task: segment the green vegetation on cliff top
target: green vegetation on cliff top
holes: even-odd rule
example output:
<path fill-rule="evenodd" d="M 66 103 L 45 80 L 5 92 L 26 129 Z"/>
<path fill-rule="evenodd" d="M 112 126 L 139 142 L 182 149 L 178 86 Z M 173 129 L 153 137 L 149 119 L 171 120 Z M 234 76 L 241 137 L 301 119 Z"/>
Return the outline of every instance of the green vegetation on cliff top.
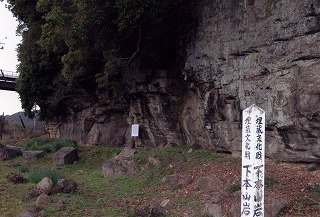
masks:
<path fill-rule="evenodd" d="M 176 51 L 176 42 L 182 38 L 190 30 L 193 23 L 192 11 L 197 0 L 166 0 L 162 1 L 152 0 L 94 0 L 90 1 L 80 0 L 73 1 L 69 0 L 60 1 L 44 0 L 32 0 L 26 1 L 8 0 L 9 8 L 19 22 L 17 33 L 23 36 L 22 42 L 18 48 L 18 57 L 20 62 L 18 69 L 20 76 L 16 86 L 22 102 L 22 107 L 31 115 L 31 111 L 35 103 L 41 107 L 41 116 L 48 119 L 61 116 L 67 112 L 83 108 L 89 103 L 96 100 L 102 95 L 110 97 L 119 96 L 118 92 L 125 91 L 126 87 L 124 83 L 120 72 L 133 61 L 139 61 L 140 67 L 149 68 L 170 68 L 175 61 Z"/>

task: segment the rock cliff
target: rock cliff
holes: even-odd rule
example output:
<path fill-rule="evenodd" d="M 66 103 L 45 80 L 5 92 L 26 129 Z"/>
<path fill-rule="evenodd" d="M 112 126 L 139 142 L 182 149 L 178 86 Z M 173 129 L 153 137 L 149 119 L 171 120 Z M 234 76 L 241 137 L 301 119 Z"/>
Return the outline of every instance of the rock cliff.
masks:
<path fill-rule="evenodd" d="M 320 0 L 308 0 L 203 0 L 196 10 L 198 25 L 196 33 L 186 45 L 186 53 L 184 67 L 179 74 L 163 70 L 151 71 L 132 69 L 128 69 L 123 76 L 128 82 L 131 88 L 127 97 L 117 102 L 110 102 L 83 110 L 70 117 L 68 122 L 60 123 L 48 122 L 49 130 L 52 137 L 71 137 L 84 144 L 119 145 L 132 144 L 130 131 L 132 123 L 139 123 L 141 127 L 141 145 L 157 146 L 170 144 L 187 145 L 198 145 L 204 147 L 209 147 L 239 155 L 241 151 L 241 120 L 242 110 L 254 103 L 266 111 L 267 126 L 266 131 L 266 156 L 277 160 L 314 162 L 320 159 L 320 72 Z"/>

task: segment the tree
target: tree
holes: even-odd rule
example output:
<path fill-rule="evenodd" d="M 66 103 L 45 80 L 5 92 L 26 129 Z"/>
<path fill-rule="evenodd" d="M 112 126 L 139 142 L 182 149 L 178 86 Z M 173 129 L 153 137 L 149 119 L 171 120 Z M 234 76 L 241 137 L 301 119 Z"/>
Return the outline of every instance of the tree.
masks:
<path fill-rule="evenodd" d="M 18 69 L 20 76 L 17 82 L 17 88 L 22 102 L 22 106 L 27 113 L 31 114 L 32 107 L 35 103 L 41 107 L 41 117 L 48 119 L 61 116 L 70 110 L 72 111 L 83 108 L 88 103 L 96 101 L 99 95 L 104 94 L 110 97 L 120 96 L 115 92 L 124 90 L 121 74 L 123 68 L 134 60 L 139 60 L 141 67 L 154 68 L 170 68 L 175 62 L 177 41 L 192 28 L 193 18 L 190 12 L 197 2 L 193 0 L 94 0 L 87 1 L 83 0 L 32 0 L 28 1 L 14 0 L 9 0 L 9 8 L 19 21 L 18 33 L 22 35 L 23 40 L 18 49 L 18 56 L 20 63 Z"/>

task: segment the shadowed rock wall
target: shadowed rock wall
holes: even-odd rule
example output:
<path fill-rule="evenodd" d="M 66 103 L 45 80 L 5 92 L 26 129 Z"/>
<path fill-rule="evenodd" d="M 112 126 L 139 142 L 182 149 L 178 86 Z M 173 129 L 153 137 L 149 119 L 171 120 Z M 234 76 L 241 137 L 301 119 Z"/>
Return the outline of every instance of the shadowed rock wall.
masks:
<path fill-rule="evenodd" d="M 320 32 L 320 1 L 314 0 L 301 1 L 297 0 L 250 0 L 244 1 L 228 0 L 204 1 L 199 10 L 200 23 L 195 40 L 188 45 L 188 53 L 185 68 L 186 79 L 200 92 L 199 96 L 208 96 L 203 100 L 204 120 L 207 129 L 213 129 L 209 138 L 213 138 L 212 134 L 218 134 L 218 141 L 209 139 L 211 146 L 218 144 L 234 153 L 241 152 L 240 130 L 241 111 L 254 103 L 258 105 L 266 111 L 267 124 L 266 143 L 267 155 L 280 160 L 299 161 L 316 161 L 320 155 L 320 145 L 319 141 L 320 127 L 319 118 L 320 88 Z"/>
<path fill-rule="evenodd" d="M 142 71 L 137 64 L 128 69 L 123 76 L 132 87 L 125 103 L 112 102 L 101 107 L 89 108 L 71 117 L 68 123 L 48 123 L 53 136 L 74 138 L 81 143 L 111 145 L 120 145 L 131 144 L 130 132 L 132 123 L 139 123 L 141 127 L 141 140 L 143 145 L 156 146 L 174 143 L 180 145 L 199 145 L 205 147 L 211 147 L 241 155 L 241 111 L 254 103 L 266 111 L 267 124 L 266 135 L 266 153 L 268 157 L 286 161 L 318 161 L 320 156 L 320 71 L 320 1 L 314 0 L 207 0 L 200 3 L 197 12 L 199 22 L 196 35 L 186 46 L 187 54 L 183 72 L 179 75 L 172 75 L 170 71 Z"/>

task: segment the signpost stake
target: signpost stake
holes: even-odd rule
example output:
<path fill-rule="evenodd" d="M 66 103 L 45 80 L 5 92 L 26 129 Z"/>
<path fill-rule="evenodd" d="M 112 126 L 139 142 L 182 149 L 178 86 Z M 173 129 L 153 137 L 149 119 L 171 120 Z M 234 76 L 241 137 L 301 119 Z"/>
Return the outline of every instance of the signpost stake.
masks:
<path fill-rule="evenodd" d="M 265 111 L 254 104 L 249 107 L 243 111 L 242 134 L 242 164 L 241 199 L 241 217 L 264 217 L 264 189 L 265 153 Z"/>
<path fill-rule="evenodd" d="M 138 148 L 139 144 L 140 146 L 139 141 L 139 124 L 133 124 L 132 127 L 131 131 L 131 135 L 133 138 L 133 143 L 132 148 Z"/>

